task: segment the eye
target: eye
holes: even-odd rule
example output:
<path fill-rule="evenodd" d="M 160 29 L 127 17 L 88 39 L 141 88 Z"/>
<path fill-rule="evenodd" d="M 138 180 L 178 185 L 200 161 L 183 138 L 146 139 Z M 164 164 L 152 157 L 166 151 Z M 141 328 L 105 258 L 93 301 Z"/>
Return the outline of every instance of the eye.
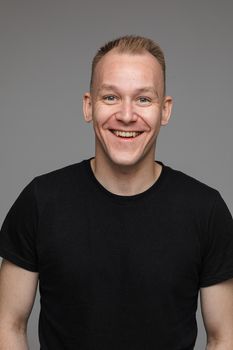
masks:
<path fill-rule="evenodd" d="M 145 105 L 146 103 L 146 105 L 151 103 L 151 99 L 148 97 L 144 97 L 142 96 L 138 98 L 139 103 Z"/>
<path fill-rule="evenodd" d="M 105 95 L 107 96 L 103 96 L 103 100 L 108 103 L 113 103 L 117 100 L 117 96 L 113 95 Z"/>

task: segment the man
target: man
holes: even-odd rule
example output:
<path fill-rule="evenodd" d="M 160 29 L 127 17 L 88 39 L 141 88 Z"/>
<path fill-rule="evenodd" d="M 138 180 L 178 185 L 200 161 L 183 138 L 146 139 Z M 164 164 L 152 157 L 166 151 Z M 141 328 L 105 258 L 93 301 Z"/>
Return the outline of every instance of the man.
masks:
<path fill-rule="evenodd" d="M 189 350 L 193 349 L 197 334 L 196 315 L 198 292 L 200 291 L 203 318 L 207 333 L 207 350 L 233 350 L 233 226 L 232 217 L 225 203 L 217 191 L 198 181 L 155 160 L 155 148 L 160 126 L 168 123 L 172 107 L 172 97 L 166 96 L 165 83 L 165 63 L 163 54 L 159 46 L 149 39 L 135 36 L 126 36 L 108 43 L 98 51 L 93 61 L 90 92 L 84 95 L 83 108 L 85 120 L 93 123 L 95 134 L 95 157 L 37 177 L 24 189 L 9 212 L 3 224 L 0 236 L 0 254 L 4 258 L 0 278 L 0 350 L 27 350 L 26 328 L 39 280 L 41 303 L 39 335 L 42 350 L 78 349 Z"/>

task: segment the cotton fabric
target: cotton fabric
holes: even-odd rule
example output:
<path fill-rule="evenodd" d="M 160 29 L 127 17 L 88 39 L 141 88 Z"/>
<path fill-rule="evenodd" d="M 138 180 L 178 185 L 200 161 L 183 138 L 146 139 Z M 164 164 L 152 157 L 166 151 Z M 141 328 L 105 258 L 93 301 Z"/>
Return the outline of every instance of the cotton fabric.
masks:
<path fill-rule="evenodd" d="M 41 308 L 39 322 L 39 339 L 42 350 L 106 350 L 153 350 L 190 350 L 194 348 L 197 334 L 196 314 L 199 289 L 215 284 L 233 277 L 233 220 L 228 208 L 218 191 L 183 173 L 161 163 L 162 169 L 160 177 L 148 190 L 134 196 L 122 196 L 111 193 L 98 182 L 93 173 L 88 159 L 55 171 L 35 177 L 22 191 L 5 218 L 0 234 L 0 256 L 29 271 L 39 272 L 39 287 L 41 298 Z"/>

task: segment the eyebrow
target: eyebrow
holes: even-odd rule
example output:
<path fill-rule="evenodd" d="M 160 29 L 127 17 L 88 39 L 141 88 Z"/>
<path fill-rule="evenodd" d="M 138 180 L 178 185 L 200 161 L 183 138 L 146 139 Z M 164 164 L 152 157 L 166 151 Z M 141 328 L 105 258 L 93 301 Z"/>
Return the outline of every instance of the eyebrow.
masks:
<path fill-rule="evenodd" d="M 147 86 L 149 87 L 144 87 L 136 89 L 135 92 L 136 94 L 141 93 L 151 92 L 155 94 L 159 98 L 158 93 L 154 88 L 154 87 Z M 104 84 L 98 89 L 98 93 L 102 90 L 107 90 L 118 91 L 118 90 L 117 86 L 110 84 Z"/>

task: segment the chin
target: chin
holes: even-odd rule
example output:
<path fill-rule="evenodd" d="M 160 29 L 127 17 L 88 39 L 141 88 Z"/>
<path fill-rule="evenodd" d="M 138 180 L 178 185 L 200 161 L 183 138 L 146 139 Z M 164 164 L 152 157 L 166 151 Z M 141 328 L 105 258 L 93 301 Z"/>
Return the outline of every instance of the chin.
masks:
<path fill-rule="evenodd" d="M 132 157 L 126 156 L 119 156 L 113 155 L 115 156 L 110 157 L 111 160 L 115 165 L 124 167 L 128 167 L 136 165 L 136 164 L 141 160 L 137 158 L 130 156 Z"/>

